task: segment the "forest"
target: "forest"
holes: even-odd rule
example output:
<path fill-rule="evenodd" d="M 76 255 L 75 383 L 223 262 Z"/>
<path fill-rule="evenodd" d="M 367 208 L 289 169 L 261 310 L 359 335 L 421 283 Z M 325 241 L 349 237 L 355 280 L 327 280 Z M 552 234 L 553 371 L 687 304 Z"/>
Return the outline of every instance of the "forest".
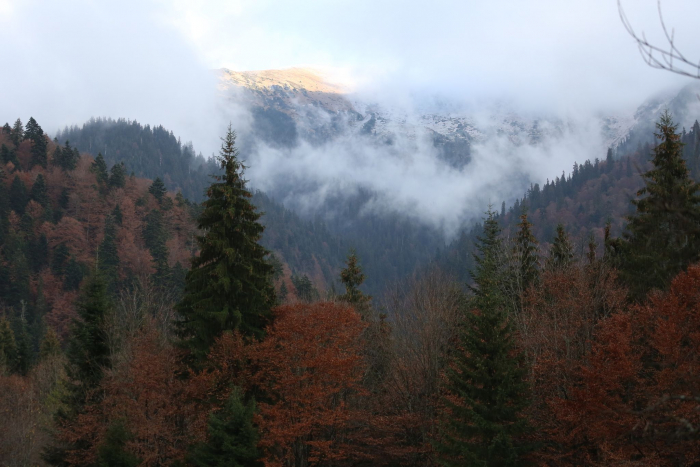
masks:
<path fill-rule="evenodd" d="M 233 129 L 229 126 L 216 159 L 198 162 L 193 149 L 162 128 L 143 127 L 133 122 L 92 122 L 50 138 L 33 118 L 3 125 L 0 137 L 0 464 L 10 466 L 345 466 L 694 465 L 700 457 L 700 189 L 700 125 L 680 130 L 667 111 L 657 122 L 654 142 L 575 165 L 572 172 L 532 188 L 511 206 L 485 207 L 484 218 L 427 261 L 430 250 L 402 254 L 429 232 L 417 230 L 406 232 L 406 245 L 373 242 L 372 235 L 403 231 L 400 220 L 389 230 L 368 230 L 366 243 L 353 243 L 319 222 L 300 219 L 248 185 Z M 115 146 L 105 148 L 104 135 L 110 130 Z M 384 288 L 366 286 L 371 274 Z M 369 261 L 387 266 L 362 267 Z"/>

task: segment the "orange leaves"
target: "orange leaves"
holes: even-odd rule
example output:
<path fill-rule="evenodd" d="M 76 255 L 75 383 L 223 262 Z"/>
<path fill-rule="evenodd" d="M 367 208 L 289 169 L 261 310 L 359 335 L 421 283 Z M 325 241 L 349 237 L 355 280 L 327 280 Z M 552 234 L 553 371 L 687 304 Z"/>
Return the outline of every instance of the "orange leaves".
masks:
<path fill-rule="evenodd" d="M 127 449 L 140 458 L 144 466 L 162 465 L 183 458 L 190 443 L 202 440 L 204 436 L 207 411 L 204 405 L 209 384 L 207 375 L 193 376 L 187 380 L 178 377 L 179 357 L 172 347 L 166 344 L 157 332 L 148 328 L 131 342 L 130 355 L 107 373 L 98 390 L 104 397 L 99 403 L 91 406 L 61 433 L 64 440 L 87 442 L 89 449 L 72 452 L 68 460 L 74 465 L 90 465 L 96 458 L 96 453 L 113 421 L 123 420 L 133 437 L 127 444 Z"/>
<path fill-rule="evenodd" d="M 369 416 L 357 407 L 356 401 L 365 395 L 360 383 L 364 371 L 360 337 L 365 325 L 355 311 L 347 304 L 325 303 L 284 305 L 275 310 L 276 320 L 268 330 L 266 339 L 245 346 L 239 336 L 223 336 L 211 357 L 223 367 L 223 371 L 233 374 L 237 368 L 236 360 L 245 360 L 253 371 L 232 378 L 259 395 L 257 420 L 261 433 L 260 446 L 266 451 L 266 465 L 284 465 L 308 462 L 334 462 L 360 456 L 357 449 Z"/>

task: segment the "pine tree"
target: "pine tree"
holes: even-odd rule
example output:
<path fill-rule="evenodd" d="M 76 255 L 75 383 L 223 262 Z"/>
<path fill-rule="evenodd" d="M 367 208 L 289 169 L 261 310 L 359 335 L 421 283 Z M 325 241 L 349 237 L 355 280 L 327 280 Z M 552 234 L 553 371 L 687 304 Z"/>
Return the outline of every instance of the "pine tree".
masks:
<path fill-rule="evenodd" d="M 94 272 L 88 279 L 82 291 L 77 305 L 78 319 L 73 320 L 67 348 L 67 354 L 69 365 L 69 375 L 76 385 L 72 388 L 73 396 L 73 401 L 80 405 L 85 402 L 85 397 L 90 389 L 96 388 L 102 378 L 104 369 L 109 368 L 110 364 L 110 351 L 108 343 L 108 337 L 104 327 L 105 320 L 112 308 L 105 281 L 98 272 Z"/>
<path fill-rule="evenodd" d="M 351 304 L 360 315 L 365 319 L 369 319 L 371 297 L 363 294 L 359 289 L 360 285 L 364 282 L 365 277 L 359 264 L 355 251 L 352 249 L 346 261 L 346 268 L 342 269 L 340 275 L 341 281 L 345 287 L 346 292 L 339 299 Z"/>
<path fill-rule="evenodd" d="M 62 148 L 57 145 L 53 157 L 53 164 L 65 171 L 70 171 L 76 168 L 79 157 L 77 150 L 71 147 L 69 141 L 66 141 L 65 146 Z"/>
<path fill-rule="evenodd" d="M 126 170 L 123 162 L 119 162 L 121 163 L 116 164 L 111 168 L 110 173 L 109 182 L 109 186 L 113 188 L 122 188 L 125 186 L 126 178 Z"/>
<path fill-rule="evenodd" d="M 539 278 L 539 272 L 538 243 L 532 232 L 532 224 L 527 220 L 527 215 L 524 211 L 520 218 L 521 222 L 518 225 L 518 230 L 516 238 L 515 253 L 517 261 L 518 273 L 520 278 L 522 291 L 528 290 L 532 285 L 536 284 Z"/>
<path fill-rule="evenodd" d="M 145 243 L 151 254 L 156 271 L 155 275 L 157 282 L 167 281 L 169 276 L 168 257 L 168 250 L 166 245 L 167 237 L 167 233 L 162 214 L 159 210 L 153 210 L 146 216 L 144 226 L 143 235 Z"/>
<path fill-rule="evenodd" d="M 458 350 L 447 374 L 449 396 L 445 398 L 446 413 L 442 414 L 439 438 L 435 445 L 442 464 L 448 466 L 480 465 L 485 466 L 512 466 L 521 464 L 523 457 L 533 448 L 522 439 L 529 430 L 529 425 L 523 413 L 529 404 L 524 358 L 516 348 L 513 324 L 510 320 L 501 287 L 504 266 L 500 262 L 501 242 L 499 238 L 500 231 L 494 213 L 489 210 L 484 225 L 483 236 L 478 237 L 476 266 L 473 276 L 474 284 L 472 288 L 474 295 L 461 332 Z"/>
<path fill-rule="evenodd" d="M 700 258 L 700 186 L 691 179 L 682 154 L 682 143 L 669 113 L 665 112 L 656 126 L 659 132 L 654 135 L 660 142 L 654 149 L 653 168 L 644 174 L 645 187 L 637 193 L 638 199 L 632 201 L 637 211 L 628 218 L 627 230 L 616 246 L 621 254 L 621 276 L 630 289 L 630 295 L 639 301 L 653 288 L 665 289 L 676 275 Z"/>
<path fill-rule="evenodd" d="M 0 377 L 3 371 L 10 371 L 16 367 L 17 355 L 17 349 L 15 337 L 8 319 L 4 318 L 0 318 Z"/>
<path fill-rule="evenodd" d="M 556 228 L 556 235 L 552 242 L 552 246 L 550 250 L 549 256 L 546 261 L 546 267 L 551 270 L 564 268 L 570 265 L 573 261 L 574 256 L 573 247 L 565 230 L 563 224 L 559 223 Z"/>
<path fill-rule="evenodd" d="M 118 227 L 122 225 L 123 217 L 119 203 L 118 205 L 117 203 L 111 214 L 113 218 L 115 223 Z"/>
<path fill-rule="evenodd" d="M 56 333 L 52 328 L 48 328 L 45 333 L 40 345 L 40 349 L 39 356 L 42 361 L 57 355 L 61 354 L 61 349 L 60 342 Z"/>
<path fill-rule="evenodd" d="M 17 148 L 24 139 L 24 128 L 22 123 L 19 117 L 15 122 L 13 126 L 11 135 L 11 139 L 16 148 Z"/>
<path fill-rule="evenodd" d="M 160 178 L 156 178 L 153 182 L 149 188 L 148 192 L 152 194 L 156 199 L 159 203 L 162 202 L 163 198 L 167 192 L 167 190 L 163 182 Z"/>
<path fill-rule="evenodd" d="M 26 186 L 17 175 L 14 178 L 9 190 L 10 202 L 10 208 L 17 214 L 21 216 L 24 212 L 26 206 L 29 200 L 29 197 Z"/>
<path fill-rule="evenodd" d="M 126 449 L 127 443 L 133 436 L 126 427 L 122 420 L 116 420 L 111 423 L 105 435 L 105 439 L 98 449 L 98 458 L 97 467 L 136 467 L 142 464 L 140 459 Z"/>
<path fill-rule="evenodd" d="M 296 290 L 297 298 L 302 301 L 310 303 L 316 301 L 321 297 L 318 291 L 314 286 L 311 280 L 307 275 L 303 274 L 304 275 L 293 275 L 291 278 L 293 284 Z"/>
<path fill-rule="evenodd" d="M 104 185 L 108 183 L 109 176 L 108 175 L 106 163 L 101 153 L 98 154 L 91 166 L 91 170 L 95 173 L 97 180 L 100 185 Z"/>
<path fill-rule="evenodd" d="M 48 197 L 46 184 L 44 176 L 42 174 L 38 174 L 31 189 L 30 194 L 30 199 L 35 201 L 43 207 L 49 206 L 49 197 Z"/>
<path fill-rule="evenodd" d="M 64 289 L 70 291 L 78 290 L 83 279 L 84 275 L 83 267 L 81 265 L 73 255 L 71 257 L 65 269 Z"/>
<path fill-rule="evenodd" d="M 100 245 L 98 252 L 98 266 L 108 286 L 108 288 L 112 293 L 116 293 L 117 279 L 117 270 L 119 263 L 119 257 L 116 240 L 117 234 L 116 226 L 114 220 L 111 216 L 106 216 L 105 223 L 104 238 Z"/>
<path fill-rule="evenodd" d="M 48 147 L 46 137 L 42 129 L 34 119 L 31 116 L 26 126 L 26 130 L 24 135 L 25 139 L 29 139 L 32 143 L 31 150 L 31 158 L 29 167 L 30 169 L 36 165 L 46 168 L 47 166 L 47 149 Z"/>
<path fill-rule="evenodd" d="M 65 243 L 60 243 L 62 244 L 57 245 L 53 253 L 51 264 L 51 271 L 53 275 L 60 276 L 65 272 L 67 262 L 70 257 L 70 253 Z"/>
<path fill-rule="evenodd" d="M 260 455 L 257 446 L 259 436 L 252 422 L 255 411 L 255 400 L 251 399 L 246 405 L 243 401 L 243 395 L 240 389 L 234 388 L 224 407 L 220 410 L 210 415 L 208 425 L 208 436 L 206 442 L 196 445 L 192 450 L 188 460 L 192 464 L 199 467 L 236 467 L 259 466 L 264 465 L 259 461 Z"/>
<path fill-rule="evenodd" d="M 205 233 L 197 238 L 201 254 L 193 259 L 191 271 L 187 274 L 183 300 L 176 306 L 181 318 L 178 322 L 178 332 L 183 346 L 191 350 L 194 358 L 200 361 L 204 359 L 212 343 L 223 331 L 237 329 L 247 335 L 261 337 L 270 317 L 270 311 L 275 302 L 274 290 L 271 279 L 273 272 L 272 268 L 266 261 L 267 250 L 259 244 L 264 227 L 258 222 L 260 215 L 250 201 L 251 195 L 242 174 L 244 167 L 238 160 L 238 152 L 235 146 L 235 135 L 230 126 L 223 141 L 219 161 L 224 172 L 208 189 L 207 196 L 198 224 Z"/>

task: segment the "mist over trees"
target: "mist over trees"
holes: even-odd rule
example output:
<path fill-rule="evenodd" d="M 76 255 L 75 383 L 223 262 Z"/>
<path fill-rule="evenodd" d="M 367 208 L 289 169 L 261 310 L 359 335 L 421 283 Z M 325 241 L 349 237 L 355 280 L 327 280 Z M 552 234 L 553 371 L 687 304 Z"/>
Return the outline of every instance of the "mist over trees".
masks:
<path fill-rule="evenodd" d="M 698 314 L 697 218 L 698 125 L 680 132 L 668 113 L 657 122 L 657 143 L 630 154 L 575 165 L 572 173 L 533 187 L 512 206 L 489 212 L 426 267 L 415 268 L 400 281 L 384 276 L 385 290 L 370 294 L 366 284 L 371 272 L 360 249 L 350 249 L 346 238 L 328 233 L 321 223 L 304 223 L 278 206 L 268 225 L 247 185 L 232 129 L 224 136 L 218 178 L 210 179 L 205 201 L 200 206 L 171 191 L 161 174 L 150 180 L 130 175 L 130 165 L 76 152 L 72 143 L 51 142 L 32 118 L 29 127 L 7 125 L 1 132 L 0 213 L 0 409 L 6 423 L 0 424 L 0 460 L 11 465 L 368 465 L 630 465 L 687 465 L 698 459 L 696 374 Z M 292 268 L 288 258 L 312 258 L 308 270 Z"/>

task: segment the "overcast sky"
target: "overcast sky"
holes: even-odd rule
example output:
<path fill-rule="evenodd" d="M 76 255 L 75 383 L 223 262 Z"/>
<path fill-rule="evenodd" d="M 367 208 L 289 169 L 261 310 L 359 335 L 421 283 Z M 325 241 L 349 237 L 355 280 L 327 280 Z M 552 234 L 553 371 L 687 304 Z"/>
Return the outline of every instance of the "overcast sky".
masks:
<path fill-rule="evenodd" d="M 225 67 L 237 70 L 281 68 L 295 66 L 325 66 L 340 69 L 362 89 L 398 94 L 433 93 L 464 98 L 510 98 L 530 107 L 572 112 L 635 106 L 654 91 L 689 81 L 646 66 L 620 22 L 615 0 L 508 0 L 476 1 L 340 0 L 312 1 L 228 0 L 224 1 L 158 0 L 85 1 L 0 0 L 0 85 L 3 91 L 0 119 L 8 121 L 33 115 L 49 130 L 97 116 L 136 118 L 144 123 L 161 123 L 201 148 L 220 131 L 208 120 L 216 101 L 211 69 Z M 700 43 L 696 23 L 700 13 L 700 1 L 662 0 L 667 23 L 675 27 L 678 46 L 691 58 L 700 59 Z M 662 42 L 655 0 L 628 0 L 623 3 L 634 26 L 655 41 Z"/>

